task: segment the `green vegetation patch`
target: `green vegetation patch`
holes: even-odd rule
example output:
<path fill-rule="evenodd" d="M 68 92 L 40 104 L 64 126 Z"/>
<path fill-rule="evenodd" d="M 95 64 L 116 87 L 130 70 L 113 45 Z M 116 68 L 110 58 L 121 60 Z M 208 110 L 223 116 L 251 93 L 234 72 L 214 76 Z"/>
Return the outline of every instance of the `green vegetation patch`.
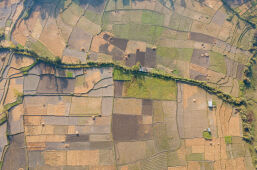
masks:
<path fill-rule="evenodd" d="M 157 63 L 161 64 L 165 66 L 170 66 L 174 61 L 175 60 L 180 60 L 187 61 L 189 62 L 193 53 L 193 49 L 189 48 L 174 48 L 162 47 L 158 47 L 157 50 Z"/>
<path fill-rule="evenodd" d="M 186 162 L 185 158 L 182 157 L 181 159 L 181 155 L 180 157 L 177 152 L 170 152 L 169 150 L 168 155 L 168 165 L 169 167 L 180 166 L 186 166 Z"/>
<path fill-rule="evenodd" d="M 153 117 L 153 121 L 154 123 L 159 122 L 164 122 L 164 113 L 162 105 L 162 102 L 160 101 L 154 101 L 153 106 L 153 110 L 154 112 Z"/>
<path fill-rule="evenodd" d="M 67 71 L 66 72 L 66 77 L 71 78 L 73 77 L 73 72 Z"/>
<path fill-rule="evenodd" d="M 232 144 L 232 136 L 225 136 L 225 143 L 228 144 Z"/>
<path fill-rule="evenodd" d="M 96 13 L 96 12 L 90 10 L 86 10 L 85 14 L 84 14 L 86 18 L 90 20 L 92 22 L 99 25 L 101 24 L 101 17 L 102 17 L 100 13 Z"/>
<path fill-rule="evenodd" d="M 176 13 L 175 12 L 172 16 L 171 14 L 170 20 L 169 27 L 176 30 L 183 31 L 190 31 L 191 26 L 193 21 L 191 18 L 185 17 Z"/>
<path fill-rule="evenodd" d="M 148 25 L 132 24 L 118 24 L 112 26 L 114 35 L 120 38 L 122 38 L 132 40 L 138 40 L 147 42 L 152 43 L 156 42 L 156 40 L 160 37 L 162 33 L 164 28 L 159 26 Z"/>
<path fill-rule="evenodd" d="M 154 141 L 157 149 L 159 152 L 167 150 L 169 150 L 170 144 L 170 139 L 168 138 L 166 124 L 160 123 L 159 124 L 155 124 L 153 128 L 154 137 Z"/>
<path fill-rule="evenodd" d="M 192 153 L 188 155 L 186 155 L 186 160 L 189 161 L 199 161 L 204 160 L 204 156 L 203 153 Z"/>
<path fill-rule="evenodd" d="M 142 16 L 142 18 L 141 19 L 143 24 L 147 24 L 156 25 L 162 26 L 164 21 L 164 16 L 162 14 L 152 11 L 144 10 Z"/>
<path fill-rule="evenodd" d="M 203 137 L 207 140 L 211 140 L 212 139 L 212 135 L 211 132 L 205 131 L 203 131 Z"/>
<path fill-rule="evenodd" d="M 6 27 L 10 27 L 12 23 L 12 20 L 8 19 L 5 24 Z"/>
<path fill-rule="evenodd" d="M 164 80 L 162 79 L 145 76 L 136 76 L 130 81 L 125 82 L 123 87 L 124 89 L 124 95 L 128 97 L 132 97 L 149 99 L 164 100 L 176 100 L 176 91 L 177 93 L 176 85 L 175 81 L 171 80 Z"/>
<path fill-rule="evenodd" d="M 210 66 L 209 68 L 214 71 L 221 73 L 226 74 L 226 67 L 225 58 L 222 54 L 214 52 L 211 52 L 209 53 L 210 57 Z"/>
<path fill-rule="evenodd" d="M 44 46 L 39 40 L 35 42 L 28 42 L 28 46 L 40 56 L 53 58 L 54 56 L 48 49 L 46 46 Z"/>
<path fill-rule="evenodd" d="M 114 69 L 113 74 L 113 79 L 116 80 L 127 81 L 132 80 L 133 76 L 132 74 L 128 73 L 125 72 L 119 69 Z"/>

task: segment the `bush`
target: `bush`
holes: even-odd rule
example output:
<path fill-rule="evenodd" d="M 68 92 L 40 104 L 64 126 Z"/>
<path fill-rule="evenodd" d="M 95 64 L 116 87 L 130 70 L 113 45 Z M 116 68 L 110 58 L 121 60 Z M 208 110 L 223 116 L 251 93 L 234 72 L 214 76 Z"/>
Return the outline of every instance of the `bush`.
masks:
<path fill-rule="evenodd" d="M 225 136 L 225 143 L 228 144 L 232 144 L 232 136 Z"/>
<path fill-rule="evenodd" d="M 205 131 L 203 131 L 203 138 L 207 140 L 212 140 L 212 136 L 211 132 Z"/>

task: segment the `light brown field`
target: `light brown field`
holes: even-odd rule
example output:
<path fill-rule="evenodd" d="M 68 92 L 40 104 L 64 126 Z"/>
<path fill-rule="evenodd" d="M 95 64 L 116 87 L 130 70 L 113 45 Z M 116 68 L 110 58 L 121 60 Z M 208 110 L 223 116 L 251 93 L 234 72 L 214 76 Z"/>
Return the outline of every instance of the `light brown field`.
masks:
<path fill-rule="evenodd" d="M 90 91 L 99 80 L 100 82 L 101 78 L 100 71 L 98 70 L 96 71 L 88 71 L 87 74 L 80 76 L 79 75 L 76 79 L 76 85 L 74 89 L 74 93 L 86 93 Z"/>
<path fill-rule="evenodd" d="M 40 116 L 24 116 L 24 124 L 27 125 L 41 125 L 42 121 L 42 117 Z"/>
<path fill-rule="evenodd" d="M 145 52 L 146 50 L 146 43 L 141 41 L 137 41 L 129 40 L 127 46 L 126 50 L 125 51 L 126 54 L 135 53 L 136 53 L 136 52 L 138 48 L 141 52 Z"/>
<path fill-rule="evenodd" d="M 8 92 L 6 98 L 4 102 L 6 104 L 15 102 L 18 96 L 18 94 L 22 94 L 23 90 L 23 85 L 21 84 L 16 84 L 15 80 L 17 79 L 11 79 L 10 82 Z"/>
<path fill-rule="evenodd" d="M 13 57 L 12 61 L 11 62 L 11 67 L 18 69 L 20 69 L 20 68 L 28 66 L 34 63 L 34 60 L 32 58 L 26 57 L 22 57 L 16 58 L 18 57 Z"/>
<path fill-rule="evenodd" d="M 67 152 L 67 165 L 75 166 L 88 165 L 97 165 L 99 162 L 99 151 L 97 150 L 70 150 L 68 151 Z"/>
<path fill-rule="evenodd" d="M 113 111 L 114 113 L 123 114 L 140 115 L 141 115 L 142 107 L 142 100 L 138 99 L 121 98 L 115 98 L 114 101 L 114 108 L 113 106 L 114 111 Z"/>
<path fill-rule="evenodd" d="M 23 19 L 22 21 L 18 22 L 18 23 L 15 30 L 14 29 L 13 36 L 14 40 L 16 41 L 23 46 L 25 46 L 27 39 L 28 34 L 29 36 L 29 32 L 26 27 L 25 22 Z"/>
<path fill-rule="evenodd" d="M 57 103 L 59 104 L 48 104 L 47 107 L 47 115 L 50 115 L 61 116 L 65 115 L 66 111 L 67 108 L 65 103 L 61 102 Z"/>
<path fill-rule="evenodd" d="M 187 167 L 185 166 L 178 166 L 174 167 L 168 167 L 168 170 L 187 170 Z"/>
<path fill-rule="evenodd" d="M 81 97 L 72 97 L 72 101 L 70 115 L 82 115 L 93 114 L 91 115 L 100 114 L 101 112 L 101 98 L 97 98 Z"/>
<path fill-rule="evenodd" d="M 43 152 L 43 155 L 45 162 L 46 165 L 55 166 L 61 166 L 66 165 L 67 160 L 66 160 L 67 155 L 66 151 L 47 151 Z"/>
<path fill-rule="evenodd" d="M 187 170 L 200 170 L 200 166 L 199 162 L 189 161 L 187 166 Z"/>
<path fill-rule="evenodd" d="M 43 142 L 36 142 L 30 143 L 30 142 L 26 144 L 28 150 L 30 151 L 37 150 L 41 150 L 39 151 L 45 150 L 46 144 Z"/>
<path fill-rule="evenodd" d="M 183 104 L 185 105 L 183 105 L 185 109 L 188 105 L 188 103 L 187 103 L 190 97 L 197 93 L 198 91 L 198 87 L 196 86 L 192 86 L 185 84 L 183 84 Z"/>
<path fill-rule="evenodd" d="M 47 22 L 47 23 L 42 32 L 39 39 L 55 56 L 62 56 L 62 52 L 65 47 L 65 42 L 63 38 L 61 37 L 57 26 L 56 23 L 55 19 L 50 17 Z"/>
<path fill-rule="evenodd" d="M 145 158 L 146 154 L 145 152 L 146 148 L 146 146 L 145 142 L 141 141 L 136 141 L 138 142 L 121 142 L 116 145 L 116 149 L 117 159 L 118 163 L 122 164 L 132 162 Z"/>
<path fill-rule="evenodd" d="M 64 142 L 65 140 L 65 135 L 39 135 L 35 136 L 26 136 L 26 142 L 30 143 L 31 142 Z"/>
<path fill-rule="evenodd" d="M 79 64 L 80 60 L 78 58 L 70 56 L 63 56 L 62 59 L 63 64 L 64 63 L 75 64 Z"/>
<path fill-rule="evenodd" d="M 23 105 L 19 104 L 21 105 L 18 105 L 12 109 L 12 117 L 13 121 L 17 121 L 21 119 L 20 118 L 24 113 Z"/>
<path fill-rule="evenodd" d="M 47 125 L 43 126 L 41 125 L 37 126 L 33 126 L 29 125 L 31 126 L 25 126 L 25 135 L 33 135 L 31 136 L 36 135 L 53 135 L 54 133 L 54 126 L 52 125 Z"/>

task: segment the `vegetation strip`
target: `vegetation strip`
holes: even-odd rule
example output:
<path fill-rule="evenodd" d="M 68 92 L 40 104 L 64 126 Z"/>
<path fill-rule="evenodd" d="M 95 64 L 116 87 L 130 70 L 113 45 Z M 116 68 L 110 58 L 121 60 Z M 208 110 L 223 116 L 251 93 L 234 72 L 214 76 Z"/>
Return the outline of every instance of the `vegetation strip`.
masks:
<path fill-rule="evenodd" d="M 246 105 L 246 101 L 242 98 L 237 98 L 225 93 L 217 88 L 211 87 L 205 82 L 203 81 L 198 81 L 196 80 L 179 77 L 165 73 L 161 73 L 157 71 L 149 71 L 151 72 L 140 71 L 138 65 L 133 66 L 132 68 L 128 67 L 112 62 L 89 62 L 85 64 L 66 64 L 62 63 L 60 58 L 58 57 L 51 59 L 47 57 L 41 57 L 37 55 L 34 51 L 26 50 L 28 49 L 23 49 L 16 47 L 6 47 L 0 46 L 0 51 L 10 51 L 16 54 L 24 55 L 36 59 L 36 63 L 39 62 L 48 63 L 46 64 L 52 65 L 59 68 L 80 68 L 101 67 L 112 67 L 121 71 L 127 74 L 146 76 L 154 77 L 163 79 L 168 80 L 174 80 L 174 81 L 188 84 L 197 86 L 202 88 L 208 92 L 208 93 L 216 95 L 218 97 L 223 100 L 223 101 L 233 105 L 236 106 Z M 22 71 L 26 73 L 32 67 L 28 66 L 28 67 L 22 69 Z"/>

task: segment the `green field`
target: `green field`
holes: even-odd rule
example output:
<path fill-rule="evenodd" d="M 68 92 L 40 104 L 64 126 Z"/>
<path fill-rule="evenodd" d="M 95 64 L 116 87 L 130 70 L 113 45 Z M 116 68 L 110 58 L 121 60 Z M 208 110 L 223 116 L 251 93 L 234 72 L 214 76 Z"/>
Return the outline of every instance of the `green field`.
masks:
<path fill-rule="evenodd" d="M 178 60 L 187 61 L 189 62 L 193 53 L 193 49 L 187 48 L 174 48 L 162 47 L 158 47 L 157 50 L 157 63 L 166 66 L 171 66 L 174 61 L 174 60 Z"/>
<path fill-rule="evenodd" d="M 163 31 L 163 27 L 149 25 L 133 24 L 116 24 L 118 25 L 113 25 L 113 27 L 112 27 L 114 35 L 120 38 L 122 38 L 132 40 L 136 40 L 143 41 L 151 43 L 153 43 L 157 41 L 158 37 L 160 37 Z"/>
<path fill-rule="evenodd" d="M 170 80 L 166 80 L 155 78 L 145 76 L 145 77 L 141 76 L 128 81 L 124 82 L 124 95 L 127 97 L 146 98 L 159 100 L 176 100 L 176 96 L 177 90 L 175 81 Z"/>
<path fill-rule="evenodd" d="M 211 70 L 225 74 L 226 74 L 226 67 L 225 58 L 222 54 L 214 52 L 211 52 L 209 53 L 210 57 L 210 67 L 209 67 Z"/>
<path fill-rule="evenodd" d="M 156 12 L 155 12 L 144 10 L 142 16 L 142 24 L 144 24 L 157 25 L 162 26 L 164 21 L 164 17 L 163 15 Z"/>
<path fill-rule="evenodd" d="M 48 57 L 54 57 L 54 55 L 50 52 L 46 46 L 44 46 L 39 40 L 35 42 L 29 42 L 28 45 L 33 50 L 38 54 L 41 56 Z"/>
<path fill-rule="evenodd" d="M 114 80 L 118 80 L 119 82 L 119 80 L 123 81 L 132 80 L 133 76 L 132 74 L 126 73 L 121 70 L 117 69 L 114 69 L 113 74 L 113 78 Z"/>

